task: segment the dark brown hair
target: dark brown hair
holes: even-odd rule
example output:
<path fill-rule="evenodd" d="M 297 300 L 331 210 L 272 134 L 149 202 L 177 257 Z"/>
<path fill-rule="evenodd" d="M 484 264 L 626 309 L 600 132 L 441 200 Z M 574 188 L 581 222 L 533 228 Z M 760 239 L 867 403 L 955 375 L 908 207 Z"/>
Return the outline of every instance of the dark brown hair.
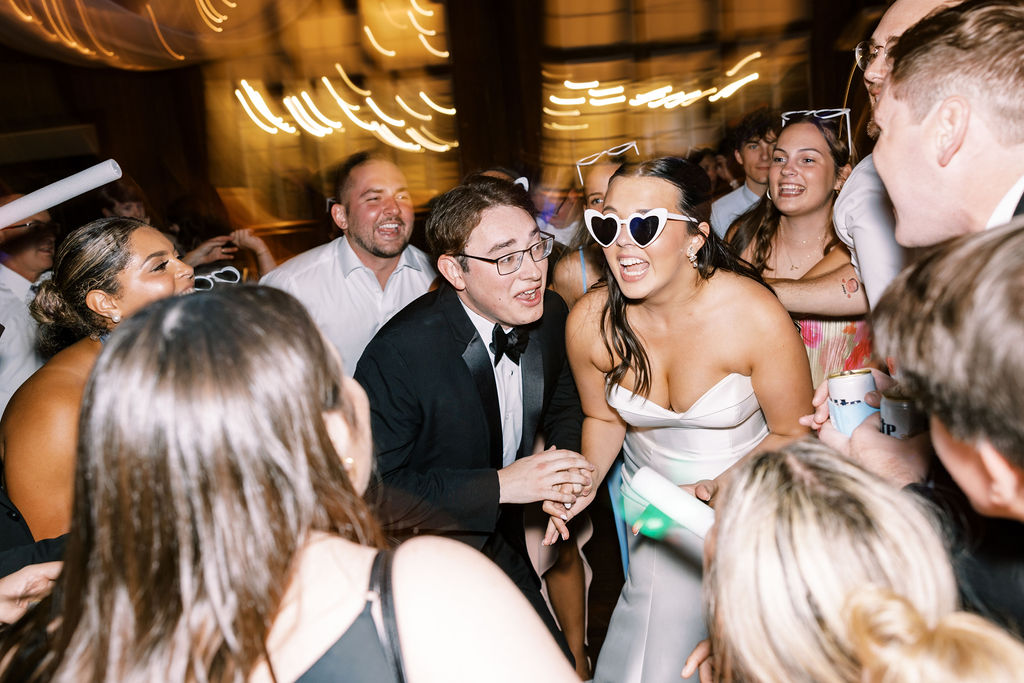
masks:
<path fill-rule="evenodd" d="M 31 314 L 40 323 L 39 348 L 44 357 L 48 357 L 83 338 L 91 336 L 97 338 L 108 331 L 110 324 L 109 320 L 90 309 L 86 303 L 86 295 L 93 290 L 101 290 L 115 296 L 120 293 L 119 274 L 126 268 L 131 257 L 130 238 L 135 231 L 148 225 L 139 219 L 124 217 L 109 217 L 93 221 L 71 232 L 61 243 L 55 255 L 51 278 L 42 282 L 30 307 Z"/>
<path fill-rule="evenodd" d="M 742 254 L 752 242 L 754 246 L 750 263 L 759 273 L 763 273 L 771 256 L 782 215 L 767 193 L 750 209 L 735 220 L 727 236 L 729 242 L 738 254 Z M 812 114 L 795 115 L 787 122 L 786 127 L 799 123 L 810 123 L 820 131 L 829 149 L 834 165 L 834 172 L 838 175 L 842 167 L 851 162 L 849 146 L 840 137 L 839 131 L 842 130 L 842 117 L 825 121 Z M 823 249 L 823 256 L 840 244 L 834 229 L 830 212 L 828 222 L 828 232 L 829 238 Z"/>
<path fill-rule="evenodd" d="M 85 390 L 79 432 L 73 517 L 64 568 L 51 597 L 36 606 L 0 640 L 3 680 L 245 680 L 266 655 L 265 638 L 287 587 L 294 557 L 316 531 L 335 534 L 366 545 L 377 545 L 380 534 L 364 501 L 349 480 L 322 417 L 326 411 L 341 411 L 354 434 L 359 423 L 344 393 L 340 363 L 300 303 L 285 292 L 266 287 L 240 286 L 158 301 L 119 325 L 106 342 Z"/>
<path fill-rule="evenodd" d="M 440 256 L 462 253 L 471 233 L 477 226 L 484 210 L 494 207 L 507 206 L 521 209 L 533 218 L 537 214 L 527 192 L 521 187 L 503 179 L 478 174 L 467 177 L 464 182 L 437 198 L 426 224 L 426 239 L 429 252 L 435 263 Z M 463 269 L 467 267 L 464 259 L 460 259 Z"/>
<path fill-rule="evenodd" d="M 1018 219 L 1008 226 L 958 238 L 934 249 L 895 279 L 872 312 L 872 325 L 879 354 L 894 358 L 900 384 L 928 412 L 937 417 L 953 436 L 962 441 L 988 440 L 1010 463 L 1024 470 L 1024 397 L 1019 389 L 1024 380 L 1024 244 L 1024 220 Z"/>
<path fill-rule="evenodd" d="M 608 388 L 620 382 L 631 369 L 636 377 L 635 393 L 646 397 L 650 389 L 650 363 L 643 345 L 628 321 L 627 312 L 629 306 L 637 304 L 624 296 L 606 261 L 605 276 L 609 292 L 602 314 L 602 326 L 605 346 L 612 357 L 620 359 L 608 375 Z M 679 199 L 675 209 L 703 223 L 710 222 L 710 179 L 700 166 L 679 157 L 663 157 L 641 163 L 622 165 L 611 178 L 609 189 L 618 177 L 645 177 L 666 181 L 678 189 Z M 696 269 L 701 280 L 708 280 L 719 269 L 748 277 L 767 287 L 762 278 L 734 253 L 710 228 L 705 235 L 705 243 L 696 253 Z M 702 234 L 697 224 L 686 222 L 690 235 Z"/>

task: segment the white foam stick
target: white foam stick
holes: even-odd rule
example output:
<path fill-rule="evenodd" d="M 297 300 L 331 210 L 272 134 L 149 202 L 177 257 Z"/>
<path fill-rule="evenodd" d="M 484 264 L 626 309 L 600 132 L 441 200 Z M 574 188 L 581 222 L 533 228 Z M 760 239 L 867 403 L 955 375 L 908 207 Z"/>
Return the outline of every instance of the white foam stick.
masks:
<path fill-rule="evenodd" d="M 120 178 L 122 174 L 120 167 L 112 158 L 39 189 L 0 207 L 0 227 L 9 226 L 42 211 L 47 210 L 70 199 Z"/>
<path fill-rule="evenodd" d="M 665 477 L 649 467 L 642 467 L 631 477 L 630 486 L 635 492 L 674 521 L 703 539 L 714 522 L 714 512 L 712 508 L 685 491 Z"/>

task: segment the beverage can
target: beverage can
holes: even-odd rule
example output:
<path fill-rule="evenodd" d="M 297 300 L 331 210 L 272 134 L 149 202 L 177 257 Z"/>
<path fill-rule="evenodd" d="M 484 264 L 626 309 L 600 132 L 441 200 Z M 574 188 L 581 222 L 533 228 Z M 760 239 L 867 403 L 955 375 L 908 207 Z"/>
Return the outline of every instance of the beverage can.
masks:
<path fill-rule="evenodd" d="M 849 436 L 857 426 L 878 409 L 871 406 L 864 401 L 865 394 L 876 389 L 870 368 L 853 369 L 830 374 L 827 379 L 829 393 L 828 406 L 830 419 L 838 430 Z"/>
<path fill-rule="evenodd" d="M 881 430 L 884 434 L 900 439 L 906 439 L 926 431 L 928 424 L 926 414 L 918 408 L 915 401 L 897 388 L 882 393 L 881 402 Z"/>

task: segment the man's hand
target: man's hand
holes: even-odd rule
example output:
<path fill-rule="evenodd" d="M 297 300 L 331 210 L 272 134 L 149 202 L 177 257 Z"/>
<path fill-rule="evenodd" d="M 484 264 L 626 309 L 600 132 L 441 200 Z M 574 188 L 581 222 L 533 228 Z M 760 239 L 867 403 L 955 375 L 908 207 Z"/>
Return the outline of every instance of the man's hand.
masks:
<path fill-rule="evenodd" d="M 847 437 L 836 429 L 830 421 L 826 421 L 818 432 L 821 441 L 844 454 L 870 471 L 900 488 L 910 484 L 923 482 L 930 466 L 932 450 L 929 431 L 907 439 L 896 439 L 880 432 L 880 415 L 876 413 L 870 416 Z"/>
<path fill-rule="evenodd" d="M 714 679 L 712 667 L 712 656 L 711 643 L 710 639 L 705 639 L 696 645 L 694 649 L 687 658 L 680 676 L 687 679 L 695 673 L 699 672 L 699 679 L 700 683 L 711 683 Z"/>
<path fill-rule="evenodd" d="M 818 385 L 812 399 L 812 404 L 815 410 L 812 415 L 803 416 L 799 418 L 800 424 L 817 431 L 829 420 L 828 403 L 829 395 L 827 379 Z M 886 391 L 896 384 L 895 380 L 887 374 L 872 367 L 871 372 L 877 391 L 869 392 L 864 397 L 867 403 L 876 408 L 880 406 L 881 392 Z"/>
<path fill-rule="evenodd" d="M 32 602 L 40 600 L 50 593 L 54 583 L 61 571 L 63 563 L 58 561 L 26 566 L 0 580 L 0 623 L 12 624 L 24 614 Z"/>
<path fill-rule="evenodd" d="M 500 503 L 530 503 L 540 501 L 551 501 L 562 504 L 571 504 L 578 498 L 570 490 L 566 491 L 559 488 L 564 484 L 571 486 L 579 485 L 585 488 L 592 486 L 591 474 L 595 467 L 579 454 L 571 451 L 552 449 L 519 459 L 508 466 L 498 470 Z"/>

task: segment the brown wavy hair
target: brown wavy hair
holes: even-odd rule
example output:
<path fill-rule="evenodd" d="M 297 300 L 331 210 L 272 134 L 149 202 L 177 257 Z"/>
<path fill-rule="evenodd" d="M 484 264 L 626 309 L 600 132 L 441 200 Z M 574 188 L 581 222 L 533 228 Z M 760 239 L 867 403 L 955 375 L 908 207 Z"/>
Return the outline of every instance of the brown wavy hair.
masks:
<path fill-rule="evenodd" d="M 772 254 L 782 215 L 766 192 L 754 206 L 735 220 L 726 238 L 738 254 L 742 254 L 753 243 L 753 251 L 750 262 L 758 273 L 763 273 Z M 842 167 L 852 162 L 849 145 L 841 140 L 839 132 L 843 121 L 842 117 L 830 120 L 823 120 L 808 113 L 791 117 L 785 127 L 798 123 L 810 123 L 820 131 L 827 144 L 834 164 L 834 172 L 838 175 Z M 828 222 L 828 231 L 830 238 L 823 248 L 823 256 L 840 244 L 834 229 L 833 220 L 830 212 Z"/>
<path fill-rule="evenodd" d="M 272 288 L 241 286 L 162 300 L 121 323 L 107 341 L 85 389 L 79 432 L 73 518 L 64 568 L 51 597 L 36 606 L 0 639 L 1 680 L 148 681 L 244 681 L 267 653 L 264 641 L 289 581 L 293 559 L 314 532 L 326 532 L 374 547 L 382 538 L 366 504 L 351 483 L 325 426 L 324 412 L 340 410 L 354 433 L 359 420 L 343 394 L 341 364 L 300 303 L 288 294 Z"/>

